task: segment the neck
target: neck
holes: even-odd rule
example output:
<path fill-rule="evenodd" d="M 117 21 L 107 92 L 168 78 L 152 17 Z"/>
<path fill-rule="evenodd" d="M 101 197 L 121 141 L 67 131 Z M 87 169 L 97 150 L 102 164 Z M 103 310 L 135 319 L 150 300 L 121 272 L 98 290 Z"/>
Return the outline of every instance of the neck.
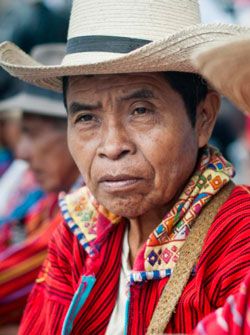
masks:
<path fill-rule="evenodd" d="M 129 218 L 130 226 L 128 236 L 129 250 L 130 248 L 129 258 L 131 267 L 133 267 L 134 262 L 137 255 L 139 251 L 144 244 L 147 240 L 149 236 L 154 230 L 161 222 L 168 211 L 170 211 L 173 206 L 180 195 L 181 191 L 179 191 L 171 201 L 165 205 L 154 208 L 147 212 L 142 215 L 135 218 Z"/>
<path fill-rule="evenodd" d="M 128 236 L 128 239 L 130 251 L 129 257 L 131 266 L 133 266 L 136 257 L 139 251 L 155 228 L 159 225 L 163 218 L 166 212 L 166 207 L 157 210 L 153 210 L 142 215 L 138 217 L 129 219 L 130 224 Z"/>

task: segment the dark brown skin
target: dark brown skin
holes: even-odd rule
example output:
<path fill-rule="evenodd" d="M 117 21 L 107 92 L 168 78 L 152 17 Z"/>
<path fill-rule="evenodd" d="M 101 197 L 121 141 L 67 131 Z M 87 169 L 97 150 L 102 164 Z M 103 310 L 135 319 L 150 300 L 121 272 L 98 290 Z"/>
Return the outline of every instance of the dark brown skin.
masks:
<path fill-rule="evenodd" d="M 68 142 L 71 153 L 90 190 L 99 202 L 112 212 L 129 219 L 130 223 L 129 237 L 130 253 L 132 263 L 139 249 L 153 230 L 160 222 L 167 210 L 171 208 L 176 198 L 180 193 L 193 172 L 197 161 L 198 150 L 208 143 L 214 124 L 219 107 L 220 101 L 218 94 L 213 91 L 209 92 L 205 101 L 198 106 L 196 127 L 192 127 L 181 96 L 171 88 L 161 74 L 153 73 L 138 74 L 108 75 L 70 77 L 67 94 L 68 114 Z"/>
<path fill-rule="evenodd" d="M 0 120 L 0 144 L 1 144 L 10 150 L 15 156 L 16 147 L 20 137 L 20 121 L 19 119 L 11 118 L 5 118 L 4 120 Z"/>
<path fill-rule="evenodd" d="M 66 124 L 64 128 L 59 126 L 58 128 L 47 120 L 43 120 L 42 117 L 30 116 L 24 116 L 22 122 L 22 133 L 17 148 L 17 157 L 28 161 L 33 172 L 38 182 L 45 191 L 50 192 L 68 191 L 79 175 L 79 172 L 69 152 L 67 144 L 67 135 Z"/>

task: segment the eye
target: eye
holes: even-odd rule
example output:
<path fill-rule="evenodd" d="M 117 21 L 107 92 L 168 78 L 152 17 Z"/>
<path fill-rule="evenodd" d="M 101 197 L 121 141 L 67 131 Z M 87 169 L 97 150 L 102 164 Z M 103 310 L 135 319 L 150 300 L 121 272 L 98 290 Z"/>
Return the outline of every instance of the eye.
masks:
<path fill-rule="evenodd" d="M 80 115 L 77 117 L 75 122 L 78 123 L 76 122 L 81 122 L 85 123 L 88 122 L 95 121 L 95 119 L 96 119 L 94 115 L 90 114 L 84 114 Z"/>
<path fill-rule="evenodd" d="M 139 107 L 137 108 L 133 111 L 134 116 L 135 115 L 141 115 L 146 114 L 149 110 L 147 108 L 143 107 Z"/>

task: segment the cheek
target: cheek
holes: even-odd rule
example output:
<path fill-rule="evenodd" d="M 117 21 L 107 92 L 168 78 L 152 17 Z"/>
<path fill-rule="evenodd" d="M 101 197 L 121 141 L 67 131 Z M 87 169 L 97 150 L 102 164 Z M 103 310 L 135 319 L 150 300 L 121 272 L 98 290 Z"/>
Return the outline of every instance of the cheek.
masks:
<path fill-rule="evenodd" d="M 68 130 L 68 146 L 70 153 L 86 183 L 90 183 L 90 175 L 91 167 L 94 155 L 95 155 L 95 151 L 91 142 L 85 140 L 75 132 L 71 130 Z"/>
<path fill-rule="evenodd" d="M 180 129 L 173 129 L 168 131 L 166 127 L 163 131 L 159 131 L 153 134 L 148 134 L 147 140 L 145 140 L 142 149 L 146 158 L 149 162 L 154 170 L 155 176 L 154 185 L 154 189 L 157 194 L 166 200 L 168 200 L 174 196 L 176 191 L 183 186 L 183 185 L 189 177 L 193 170 L 196 162 L 198 148 L 194 131 L 183 127 Z"/>

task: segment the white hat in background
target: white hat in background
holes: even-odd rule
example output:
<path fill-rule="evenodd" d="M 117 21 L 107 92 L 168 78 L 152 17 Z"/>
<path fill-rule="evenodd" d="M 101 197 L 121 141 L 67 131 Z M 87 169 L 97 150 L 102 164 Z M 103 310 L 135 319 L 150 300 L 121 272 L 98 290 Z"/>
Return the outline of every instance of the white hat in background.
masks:
<path fill-rule="evenodd" d="M 61 94 L 50 91 L 26 84 L 23 84 L 22 88 L 20 93 L 11 97 L 0 102 L 0 114 L 6 115 L 9 111 L 11 111 L 10 115 L 15 114 L 16 111 L 28 112 L 29 113 L 36 114 L 59 117 L 66 117 L 66 112 L 65 108 L 63 104 L 63 98 Z M 65 54 L 65 44 L 61 44 L 49 44 L 39 45 L 33 48 L 31 54 L 33 58 L 42 63 L 48 65 L 52 65 L 56 64 L 62 60 Z"/>

